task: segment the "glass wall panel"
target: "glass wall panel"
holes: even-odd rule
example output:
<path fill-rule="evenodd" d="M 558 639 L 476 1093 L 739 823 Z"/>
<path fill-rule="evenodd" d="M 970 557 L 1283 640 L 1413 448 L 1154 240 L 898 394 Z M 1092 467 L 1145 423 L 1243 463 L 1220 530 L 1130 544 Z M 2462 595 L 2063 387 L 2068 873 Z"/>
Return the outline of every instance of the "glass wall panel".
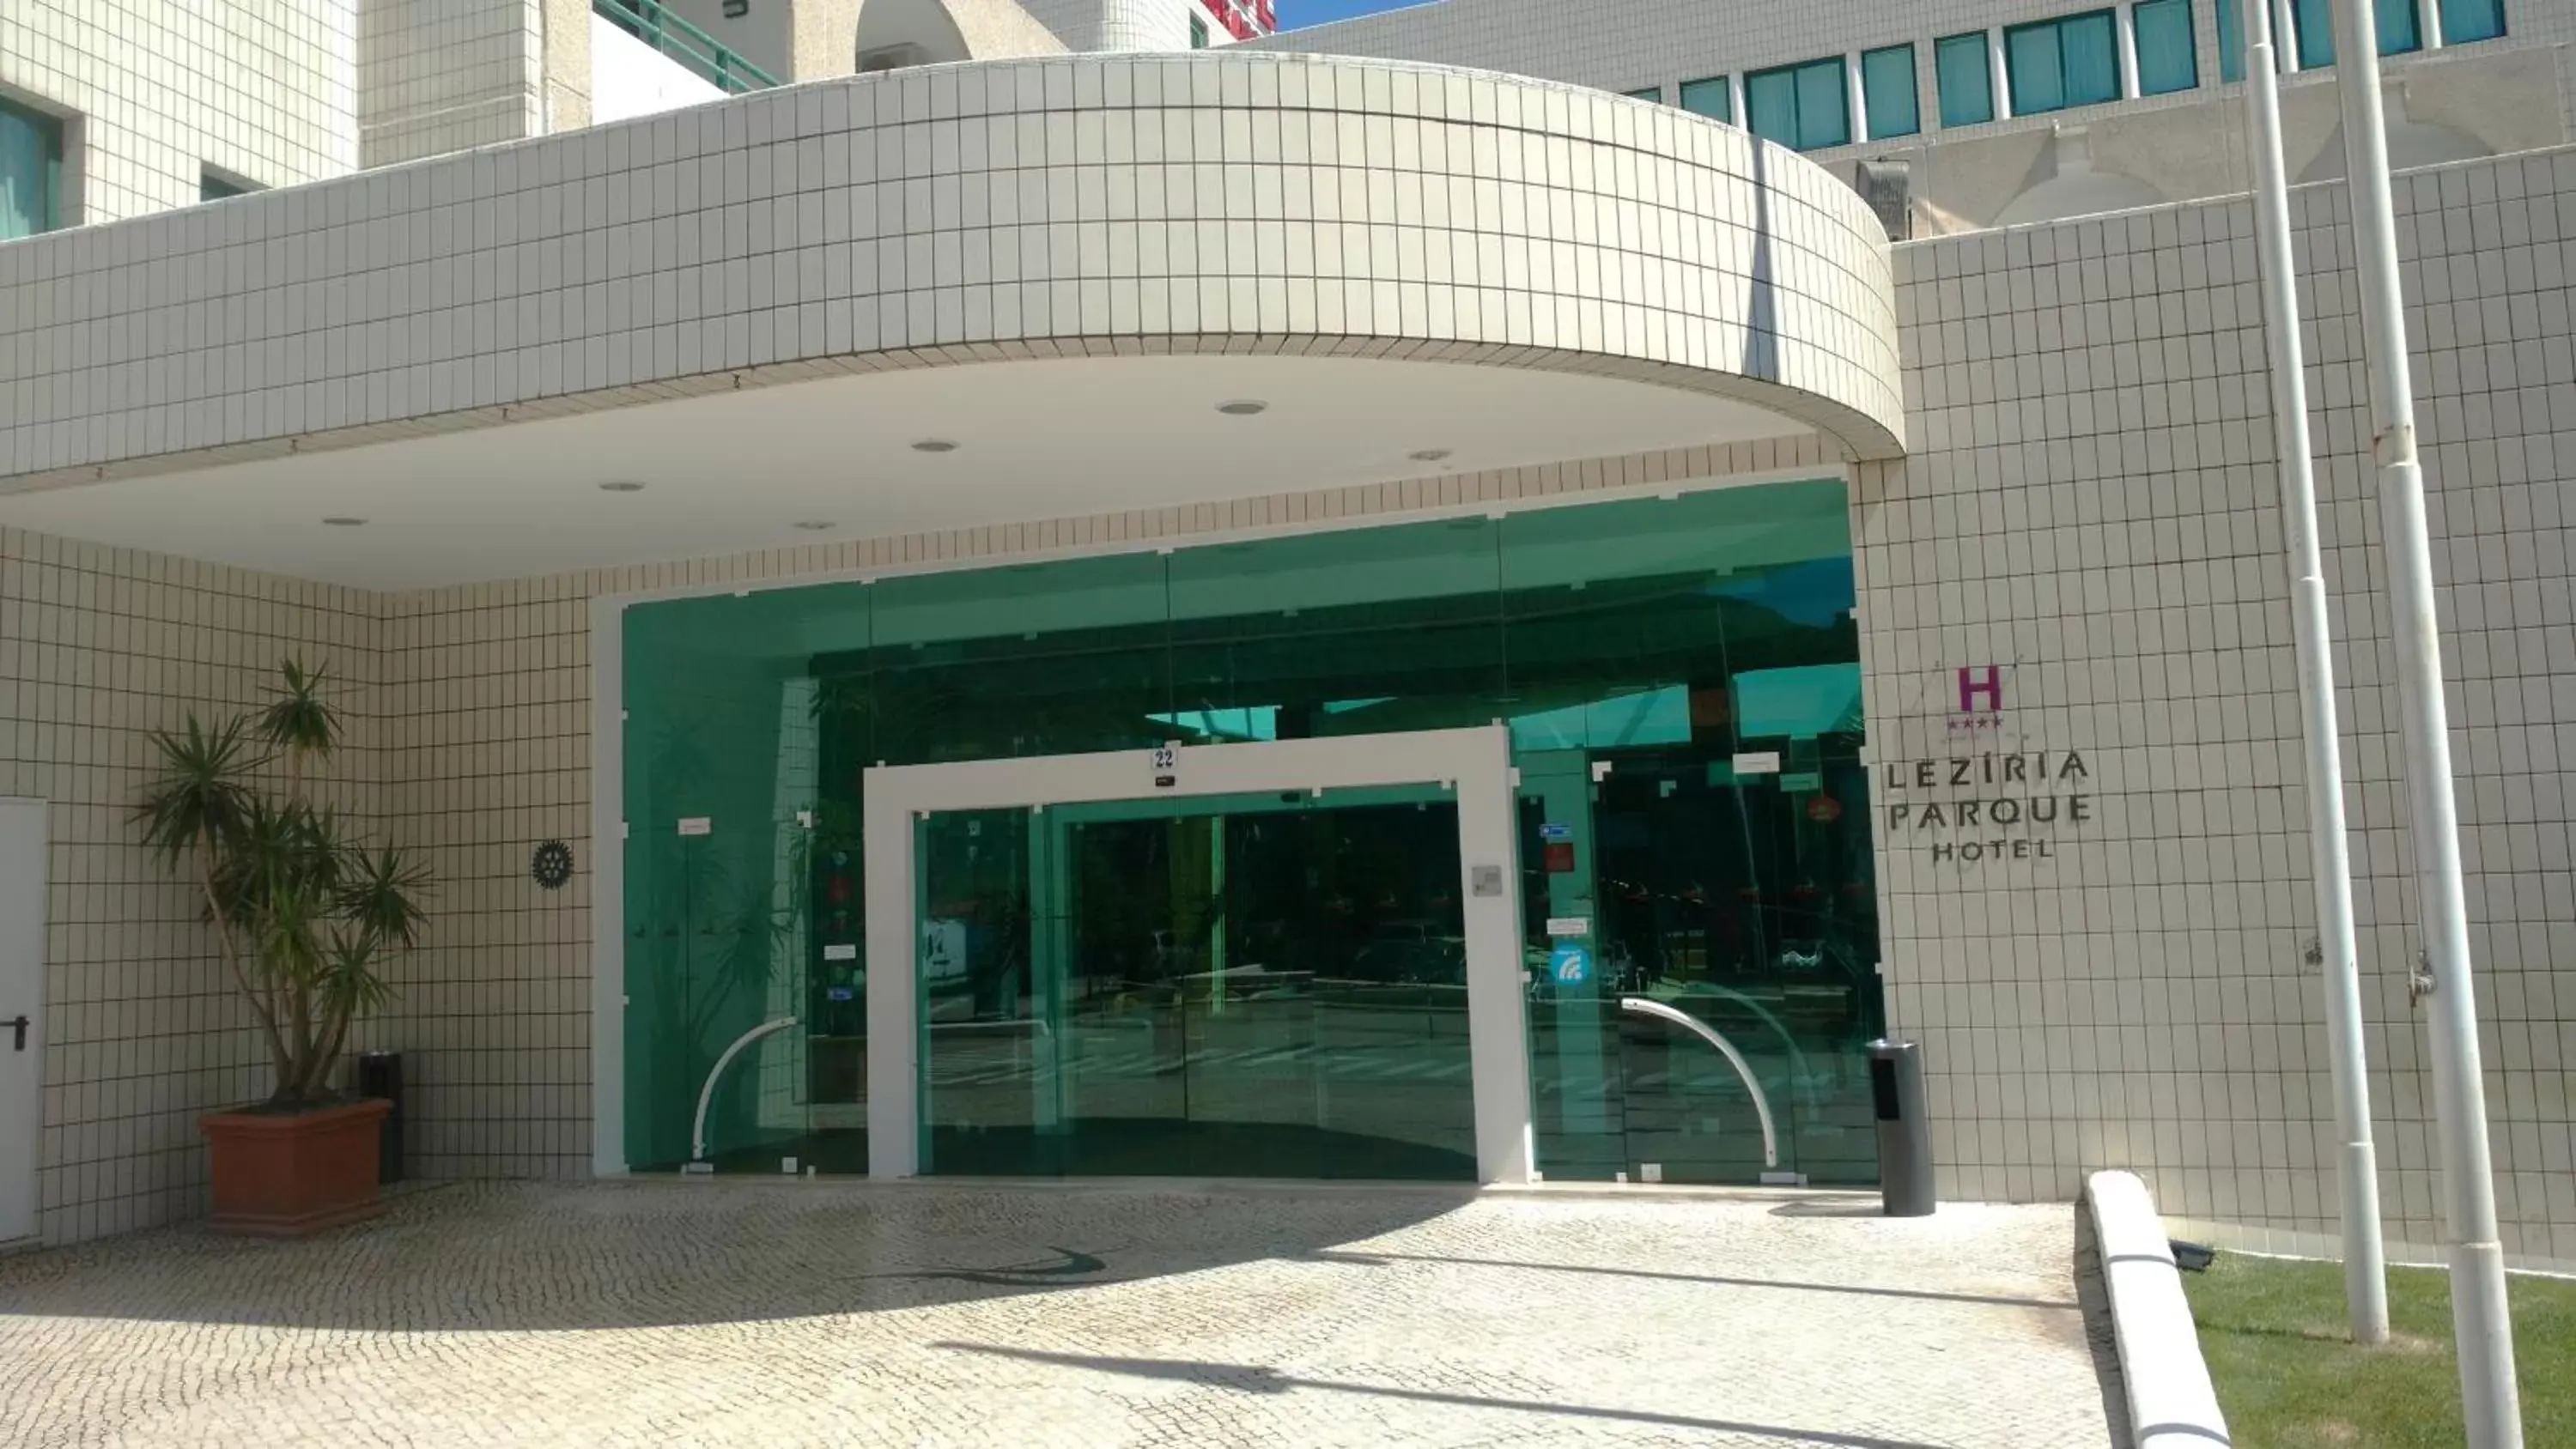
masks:
<path fill-rule="evenodd" d="M 1623 994 L 1681 1011 L 1744 1047 L 1778 1112 L 1784 1170 L 1855 1181 L 1871 1171 L 1857 1043 L 1876 1020 L 1875 938 L 1844 487 L 1826 480 L 1625 501 L 636 605 L 624 612 L 628 1162 L 642 1171 L 691 1161 L 696 1097 L 727 1048 L 767 1022 L 798 1023 L 746 1046 L 716 1079 L 703 1158 L 719 1169 L 863 1171 L 866 1063 L 862 787 L 869 766 L 1508 724 L 1520 773 L 1526 938 L 1542 1170 L 1573 1178 L 1660 1167 L 1674 1179 L 1744 1180 L 1760 1166 L 1745 1086 L 1667 1020 L 1622 1008 Z M 919 972 L 931 1171 L 1265 1171 L 1308 1175 L 1467 1176 L 1473 1166 L 1461 988 L 1435 967 L 1454 950 L 1455 817 L 1445 799 L 1304 798 L 932 817 L 920 827 L 926 922 Z M 1778 754 L 1777 771 L 1734 775 L 1738 750 Z M 1554 968 L 1570 942 L 1589 968 L 1562 982 Z M 1560 940 L 1550 920 L 1581 919 L 1585 935 Z"/>
<path fill-rule="evenodd" d="M 2301 70 L 2323 69 L 2334 64 L 2336 54 L 2332 29 L 2332 0 L 2292 0 L 2298 62 Z"/>
<path fill-rule="evenodd" d="M 1434 788 L 1165 800 L 932 815 L 920 824 L 923 1171 L 952 1174 L 1196 1175 L 1473 1180 L 1475 1167 L 1456 809 L 1447 793 Z"/>
<path fill-rule="evenodd" d="M 2132 9 L 2139 95 L 2150 96 L 2193 89 L 2198 84 L 2195 42 L 2191 18 L 2191 0 L 2140 0 Z"/>
<path fill-rule="evenodd" d="M 1870 139 L 1877 140 L 1916 134 L 1920 129 L 1919 102 L 1913 45 L 1903 44 L 1864 52 L 1861 58 L 1867 124 Z"/>
<path fill-rule="evenodd" d="M 1943 38 L 1936 43 L 1936 72 L 1942 126 L 1951 127 L 1990 122 L 1994 117 L 1988 38 L 1983 31 Z"/>
<path fill-rule="evenodd" d="M 2237 0 L 2216 0 L 2216 20 L 2221 80 L 2230 83 L 2244 79 L 2244 35 L 2237 8 Z"/>

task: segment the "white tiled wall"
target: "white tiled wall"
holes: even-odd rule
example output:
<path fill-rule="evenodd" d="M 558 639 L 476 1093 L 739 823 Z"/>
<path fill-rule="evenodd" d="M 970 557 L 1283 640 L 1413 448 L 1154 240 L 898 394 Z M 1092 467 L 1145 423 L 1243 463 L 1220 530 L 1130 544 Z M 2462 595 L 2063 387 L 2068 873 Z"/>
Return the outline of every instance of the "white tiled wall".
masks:
<path fill-rule="evenodd" d="M 1855 509 L 1872 753 L 1882 762 L 1995 750 L 2081 749 L 2090 767 L 2095 820 L 2059 830 L 2054 863 L 1935 864 L 1921 831 L 1881 839 L 1891 1020 L 1926 1041 L 1945 1193 L 1966 1197 L 2069 1197 L 2091 1167 L 2145 1168 L 2168 1213 L 2312 1237 L 2334 1232 L 2333 1112 L 2320 1024 L 2297 700 L 2249 205 L 2241 200 L 1916 245 L 1898 250 L 1914 452 L 1901 463 L 1862 466 Z M 2576 877 L 2570 877 L 2576 657 L 2571 651 L 2570 475 L 2576 475 L 2575 153 L 2562 151 L 2413 173 L 2397 186 L 2421 433 L 2424 440 L 2498 1189 L 2509 1253 L 2575 1263 Z M 2374 1112 L 2391 1237 L 2423 1247 L 2441 1241 L 2423 1036 L 2406 984 L 2416 937 L 2396 717 L 2342 188 L 2321 186 L 2294 197 L 2347 771 Z M 2006 676 L 2000 731 L 1954 733 L 1955 669 L 1993 664 Z"/>
<path fill-rule="evenodd" d="M 0 92 L 75 120 L 67 141 L 66 208 L 78 222 L 109 221 L 196 203 L 207 166 L 262 186 L 287 185 L 346 173 L 358 164 L 356 0 L 193 0 L 189 4 L 132 3 L 128 0 L 12 0 L 0 9 Z"/>
<path fill-rule="evenodd" d="M 541 0 L 363 0 L 357 31 L 357 94 L 364 166 L 378 167 L 541 134 L 545 131 L 544 44 L 545 8 Z"/>
<path fill-rule="evenodd" d="M 369 824 L 377 795 L 377 601 L 347 590 L 0 528 L 0 793 L 51 801 L 40 1233 L 64 1242 L 173 1220 L 203 1211 L 206 1172 L 196 1115 L 264 1097 L 274 1084 L 266 1048 L 208 942 L 195 892 L 172 881 L 139 844 L 129 816 L 158 757 L 150 733 L 180 728 L 192 709 L 210 723 L 255 705 L 288 654 L 333 671 L 347 735 L 322 797 Z"/>

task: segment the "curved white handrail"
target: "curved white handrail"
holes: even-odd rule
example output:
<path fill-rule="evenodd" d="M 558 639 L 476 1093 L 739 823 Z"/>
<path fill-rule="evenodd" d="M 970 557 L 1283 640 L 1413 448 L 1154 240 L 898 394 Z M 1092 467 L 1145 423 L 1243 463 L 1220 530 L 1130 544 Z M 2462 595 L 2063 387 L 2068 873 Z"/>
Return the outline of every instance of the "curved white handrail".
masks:
<path fill-rule="evenodd" d="M 770 1034 L 797 1026 L 797 1019 L 791 1016 L 777 1019 L 755 1026 L 732 1043 L 718 1058 L 702 1086 L 694 1118 L 692 1162 L 705 1161 L 705 1125 L 713 1090 L 723 1073 L 736 1057 L 754 1042 Z"/>
<path fill-rule="evenodd" d="M 1717 1048 L 1733 1066 L 1751 1092 L 1763 1137 L 1765 1167 L 1776 1167 L 1778 1162 L 1775 1127 L 1767 1096 L 1744 1058 L 1730 1042 L 1707 1024 L 1684 1012 L 1658 1002 L 1636 997 L 1621 997 L 1621 1009 L 1667 1020 L 1690 1030 Z"/>
<path fill-rule="evenodd" d="M 1790 1058 L 1792 1082 L 1808 1109 L 1815 1110 L 1820 1106 L 1819 1090 L 1793 1033 L 1771 1012 L 1748 994 L 1712 982 L 1694 982 L 1692 992 L 1708 992 L 1734 1000 L 1760 1018 L 1780 1036 Z"/>

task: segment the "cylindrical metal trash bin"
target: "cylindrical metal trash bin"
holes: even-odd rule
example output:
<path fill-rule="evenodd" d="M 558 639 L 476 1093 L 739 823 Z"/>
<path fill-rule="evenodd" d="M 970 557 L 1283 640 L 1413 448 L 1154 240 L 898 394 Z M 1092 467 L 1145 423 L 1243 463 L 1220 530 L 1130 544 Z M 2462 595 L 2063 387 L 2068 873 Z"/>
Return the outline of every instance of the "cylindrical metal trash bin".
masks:
<path fill-rule="evenodd" d="M 1918 1043 L 1880 1039 L 1869 1044 L 1884 1216 L 1921 1216 L 1933 1214 L 1937 1207 L 1926 1110 L 1924 1076 Z"/>
<path fill-rule="evenodd" d="M 403 1176 L 404 1105 L 401 1055 L 393 1052 L 370 1052 L 359 1055 L 357 1066 L 357 1093 L 360 1097 L 384 1099 L 392 1103 L 390 1112 L 381 1120 L 379 1183 L 399 1182 Z"/>

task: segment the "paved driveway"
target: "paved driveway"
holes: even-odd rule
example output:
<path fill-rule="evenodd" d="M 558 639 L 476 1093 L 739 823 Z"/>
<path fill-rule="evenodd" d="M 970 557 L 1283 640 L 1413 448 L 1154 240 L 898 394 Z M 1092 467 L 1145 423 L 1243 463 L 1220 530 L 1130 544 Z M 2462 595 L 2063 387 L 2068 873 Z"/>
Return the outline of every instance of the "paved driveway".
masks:
<path fill-rule="evenodd" d="M 729 1179 L 567 1186 L 474 1184 L 408 1194 L 385 1220 L 304 1244 L 234 1243 L 184 1228 L 0 1260 L 0 1441 L 25 1444 L 360 1445 L 744 1444 L 937 1445 L 1802 1445 L 2084 1449 L 2110 1441 L 2072 1271 L 2071 1209 L 1951 1207 L 1932 1220 L 1879 1220 L 1873 1198 L 1468 1195 L 1395 1189 L 890 1187 Z"/>

